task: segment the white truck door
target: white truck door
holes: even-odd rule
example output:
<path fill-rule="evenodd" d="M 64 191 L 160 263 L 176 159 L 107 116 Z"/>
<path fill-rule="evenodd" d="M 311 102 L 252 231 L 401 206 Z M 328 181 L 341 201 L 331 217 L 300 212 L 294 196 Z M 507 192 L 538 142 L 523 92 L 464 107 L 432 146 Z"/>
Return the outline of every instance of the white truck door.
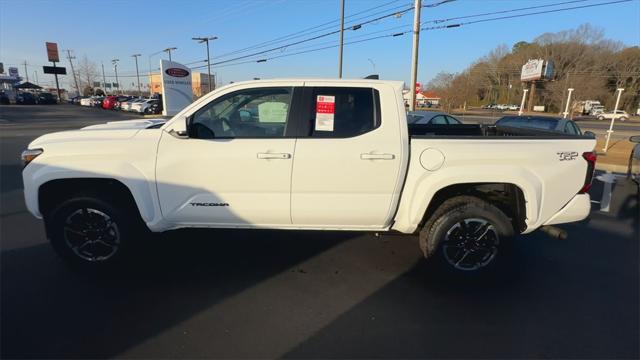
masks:
<path fill-rule="evenodd" d="M 300 132 L 308 136 L 297 138 L 292 180 L 292 224 L 304 227 L 319 227 L 363 229 L 383 228 L 391 222 L 402 184 L 401 171 L 405 158 L 399 125 L 396 100 L 393 96 L 381 98 L 380 91 L 371 87 L 331 87 L 305 82 L 305 95 L 302 99 L 308 108 L 306 130 Z M 385 117 L 391 121 L 384 122 Z"/>
<path fill-rule="evenodd" d="M 188 115 L 188 138 L 180 138 L 164 132 L 159 145 L 156 172 L 158 193 L 162 212 L 165 219 L 176 224 L 214 226 L 266 227 L 291 224 L 290 209 L 290 187 L 295 138 L 287 136 L 287 124 L 291 122 L 293 87 L 254 87 L 232 91 L 217 98 Z"/>

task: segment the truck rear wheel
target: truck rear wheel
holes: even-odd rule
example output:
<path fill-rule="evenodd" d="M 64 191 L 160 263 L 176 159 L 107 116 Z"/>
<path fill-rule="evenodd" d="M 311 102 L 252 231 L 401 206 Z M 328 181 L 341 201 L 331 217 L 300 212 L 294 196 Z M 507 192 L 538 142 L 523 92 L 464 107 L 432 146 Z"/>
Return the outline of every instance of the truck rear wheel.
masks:
<path fill-rule="evenodd" d="M 442 265 L 455 272 L 483 272 L 495 266 L 505 256 L 504 252 L 510 247 L 514 234 L 513 227 L 510 220 L 500 209 L 481 199 L 471 196 L 459 196 L 446 201 L 439 207 L 425 224 L 419 234 L 420 246 L 425 257 Z"/>
<path fill-rule="evenodd" d="M 132 216 L 125 206 L 116 202 L 111 203 L 90 195 L 79 195 L 66 200 L 51 211 L 45 218 L 45 222 L 49 239 L 56 252 L 72 266 L 95 270 L 111 266 L 125 259 L 134 238 L 142 234 L 142 226 L 137 222 L 138 216 Z"/>

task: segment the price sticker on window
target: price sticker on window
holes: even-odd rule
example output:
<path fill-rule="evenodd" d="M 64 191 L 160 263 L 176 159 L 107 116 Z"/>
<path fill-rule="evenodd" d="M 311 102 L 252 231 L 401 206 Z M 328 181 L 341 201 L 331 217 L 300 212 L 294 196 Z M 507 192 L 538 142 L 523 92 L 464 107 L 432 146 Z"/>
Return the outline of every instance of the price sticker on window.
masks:
<path fill-rule="evenodd" d="M 315 131 L 334 131 L 335 100 L 335 96 L 318 95 L 316 101 L 316 112 Z"/>

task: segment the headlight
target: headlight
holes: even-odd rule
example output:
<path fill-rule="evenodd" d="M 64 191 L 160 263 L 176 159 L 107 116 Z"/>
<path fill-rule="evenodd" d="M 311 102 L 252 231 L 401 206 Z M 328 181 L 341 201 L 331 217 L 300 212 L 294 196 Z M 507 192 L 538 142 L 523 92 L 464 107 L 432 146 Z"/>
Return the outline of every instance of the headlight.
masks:
<path fill-rule="evenodd" d="M 32 161 L 38 156 L 43 153 L 43 149 L 27 149 L 22 152 L 21 157 L 22 161 L 25 167 L 27 165 Z"/>

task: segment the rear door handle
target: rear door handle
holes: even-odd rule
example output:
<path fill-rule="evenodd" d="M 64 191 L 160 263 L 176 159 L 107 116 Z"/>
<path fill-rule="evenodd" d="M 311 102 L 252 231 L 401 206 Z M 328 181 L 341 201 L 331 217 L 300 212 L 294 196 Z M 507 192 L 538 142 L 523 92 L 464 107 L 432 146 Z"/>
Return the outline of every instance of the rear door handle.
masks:
<path fill-rule="evenodd" d="M 291 154 L 287 153 L 257 153 L 257 158 L 260 159 L 289 159 L 291 158 Z"/>
<path fill-rule="evenodd" d="M 396 157 L 395 156 L 394 154 L 390 154 L 384 153 L 386 154 L 380 154 L 364 153 L 359 156 L 363 160 L 392 160 Z"/>

